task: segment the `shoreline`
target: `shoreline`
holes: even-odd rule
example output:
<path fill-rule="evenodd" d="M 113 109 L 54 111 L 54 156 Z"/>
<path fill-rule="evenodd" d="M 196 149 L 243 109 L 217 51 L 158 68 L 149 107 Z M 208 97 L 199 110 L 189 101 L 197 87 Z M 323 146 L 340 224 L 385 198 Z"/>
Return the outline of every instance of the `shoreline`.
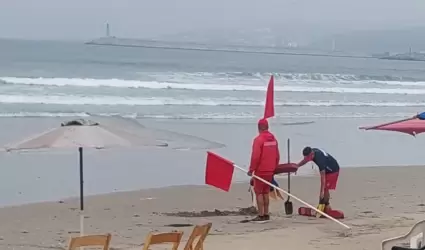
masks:
<path fill-rule="evenodd" d="M 143 188 L 127 190 L 120 190 L 109 192 L 96 193 L 84 196 L 84 200 L 94 197 L 103 196 L 124 194 L 136 192 L 157 192 L 157 191 L 175 188 L 201 188 L 207 186 L 206 184 L 178 184 L 176 185 L 172 185 L 156 187 L 148 188 Z M 44 204 L 57 203 L 61 202 L 78 200 L 81 198 L 77 195 L 70 196 L 65 196 L 60 198 L 48 200 L 42 200 L 33 202 L 29 202 L 9 204 L 4 205 L 0 206 L 0 209 L 7 208 L 25 206 L 36 204 Z M 342 169 L 363 168 L 367 168 L 374 169 L 376 168 L 384 170 L 384 168 L 416 167 L 421 167 L 424 165 L 404 165 L 384 166 L 378 165 L 380 166 L 349 166 L 341 167 Z M 314 169 L 309 168 L 310 171 L 295 175 L 291 174 L 291 179 L 306 178 L 313 178 L 318 176 L 316 166 Z M 249 180 L 237 181 L 233 180 L 232 186 L 237 185 L 247 185 L 249 182 Z M 276 180 L 286 181 L 288 175 L 285 174 L 276 176 Z M 285 185 L 280 187 L 287 191 L 287 186 Z M 307 166 L 302 167 L 307 169 Z"/>
<path fill-rule="evenodd" d="M 159 187 L 145 188 L 126 190 L 119 190 L 111 192 L 97 193 L 83 196 L 85 200 L 90 198 L 103 196 L 124 194 L 138 192 L 156 192 L 161 190 L 165 190 L 175 188 L 185 188 L 183 189 L 192 188 L 203 188 L 209 185 L 203 184 L 178 184 L 176 185 L 161 186 Z M 57 203 L 69 201 L 79 200 L 80 198 L 78 195 L 72 196 L 66 196 L 58 199 L 35 201 L 37 202 L 30 202 L 11 204 L 0 206 L 0 209 L 6 208 L 26 206 L 36 204 L 44 204 Z M 425 165 L 403 165 L 385 166 L 380 165 L 376 166 L 350 166 L 340 167 L 343 169 L 361 168 L 376 169 L 397 168 L 405 167 L 409 168 L 424 167 L 425 169 Z M 308 172 L 305 172 L 297 175 L 291 174 L 291 179 L 306 178 L 313 178 L 318 176 L 317 167 L 313 169 L 310 168 Z M 232 181 L 232 186 L 237 185 L 247 185 L 249 182 L 249 180 L 237 181 Z M 287 180 L 287 174 L 276 175 L 275 179 L 279 181 Z M 285 190 L 287 190 L 287 185 L 279 186 Z M 307 169 L 307 166 L 302 167 Z"/>

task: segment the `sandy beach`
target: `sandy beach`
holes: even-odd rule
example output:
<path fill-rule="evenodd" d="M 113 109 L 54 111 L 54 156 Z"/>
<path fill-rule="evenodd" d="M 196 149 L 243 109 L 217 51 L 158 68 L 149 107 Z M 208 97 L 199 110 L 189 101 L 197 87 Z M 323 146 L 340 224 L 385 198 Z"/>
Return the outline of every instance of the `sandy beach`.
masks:
<path fill-rule="evenodd" d="M 116 193 L 87 197 L 86 202 L 86 233 L 112 233 L 112 249 L 139 249 L 148 231 L 163 232 L 175 230 L 185 230 L 184 240 L 186 240 L 192 227 L 173 227 L 173 224 L 200 224 L 212 221 L 213 226 L 205 244 L 205 249 L 231 249 L 248 250 L 285 248 L 290 249 L 380 249 L 380 243 L 383 239 L 405 233 L 417 221 L 424 218 L 425 206 L 425 199 L 423 195 L 425 167 L 419 166 L 408 166 L 404 167 L 381 167 L 343 168 L 337 190 L 332 199 L 333 207 L 344 211 L 346 218 L 342 221 L 352 227 L 351 233 L 346 236 L 342 227 L 327 219 L 306 218 L 297 215 L 285 216 L 282 202 L 272 202 L 272 221 L 264 224 L 239 223 L 250 216 L 238 214 L 238 210 L 251 205 L 247 183 L 234 184 L 231 191 L 226 193 L 207 186 L 181 186 Z M 78 206 L 77 198 L 55 202 L 41 203 L 10 207 L 0 208 L 0 249 L 63 249 L 71 235 L 77 235 L 79 231 Z M 316 176 L 296 176 L 292 181 L 293 194 L 316 206 L 319 180 Z M 286 178 L 277 180 L 282 187 L 286 187 Z M 223 213 L 210 213 L 201 211 L 213 211 L 217 209 Z M 294 202 L 295 211 L 301 204 Z"/>

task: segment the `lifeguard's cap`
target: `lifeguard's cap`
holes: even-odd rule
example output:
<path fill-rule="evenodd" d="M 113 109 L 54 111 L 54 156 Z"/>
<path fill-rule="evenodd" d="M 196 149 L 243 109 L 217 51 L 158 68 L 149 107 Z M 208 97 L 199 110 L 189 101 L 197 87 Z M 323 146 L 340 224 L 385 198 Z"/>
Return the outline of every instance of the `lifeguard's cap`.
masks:
<path fill-rule="evenodd" d="M 267 119 L 262 118 L 262 120 L 261 118 L 258 122 L 258 126 L 259 126 L 263 127 L 268 128 L 269 126 Z"/>

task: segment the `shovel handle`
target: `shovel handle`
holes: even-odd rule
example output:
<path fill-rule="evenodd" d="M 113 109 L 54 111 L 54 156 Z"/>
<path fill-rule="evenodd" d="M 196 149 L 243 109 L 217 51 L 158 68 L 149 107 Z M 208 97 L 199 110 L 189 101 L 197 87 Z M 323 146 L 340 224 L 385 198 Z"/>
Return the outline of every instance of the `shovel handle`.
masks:
<path fill-rule="evenodd" d="M 287 158 L 289 164 L 290 162 L 290 138 L 288 138 L 287 141 Z M 290 173 L 288 173 L 288 193 L 292 192 L 291 191 L 290 188 L 291 190 L 290 185 Z M 287 200 L 289 203 L 290 197 L 290 196 L 288 196 Z"/>

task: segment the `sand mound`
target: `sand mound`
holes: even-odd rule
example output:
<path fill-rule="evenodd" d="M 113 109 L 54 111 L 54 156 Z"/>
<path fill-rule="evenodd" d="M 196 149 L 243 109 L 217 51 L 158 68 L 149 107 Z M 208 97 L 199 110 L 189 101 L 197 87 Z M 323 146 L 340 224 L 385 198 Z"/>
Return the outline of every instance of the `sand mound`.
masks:
<path fill-rule="evenodd" d="M 238 211 L 220 210 L 216 209 L 212 211 L 208 211 L 206 210 L 198 212 L 194 211 L 182 211 L 171 213 L 165 213 L 163 214 L 167 216 L 186 217 L 203 217 L 224 216 L 247 216 L 256 215 L 257 211 L 255 207 L 249 207 L 245 208 L 240 208 Z"/>

